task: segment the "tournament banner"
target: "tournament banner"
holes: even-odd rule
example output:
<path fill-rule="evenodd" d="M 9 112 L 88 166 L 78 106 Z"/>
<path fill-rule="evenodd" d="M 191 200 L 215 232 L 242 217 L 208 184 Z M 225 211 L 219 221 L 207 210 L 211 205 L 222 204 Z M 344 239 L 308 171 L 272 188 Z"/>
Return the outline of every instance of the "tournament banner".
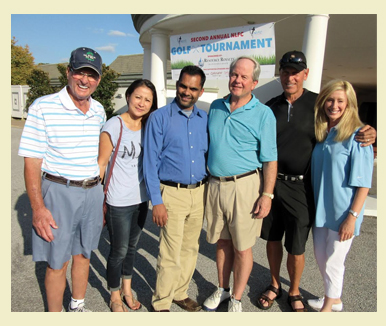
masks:
<path fill-rule="evenodd" d="M 170 37 L 172 79 L 177 80 L 182 68 L 187 65 L 196 65 L 203 69 L 206 75 L 207 79 L 229 79 L 229 64 L 239 56 L 250 56 L 260 63 L 261 69 L 260 78 L 270 78 L 274 77 L 275 67 L 275 44 L 274 23 L 269 23 L 265 24 L 252 25 L 237 27 L 179 35 L 174 35 Z"/>

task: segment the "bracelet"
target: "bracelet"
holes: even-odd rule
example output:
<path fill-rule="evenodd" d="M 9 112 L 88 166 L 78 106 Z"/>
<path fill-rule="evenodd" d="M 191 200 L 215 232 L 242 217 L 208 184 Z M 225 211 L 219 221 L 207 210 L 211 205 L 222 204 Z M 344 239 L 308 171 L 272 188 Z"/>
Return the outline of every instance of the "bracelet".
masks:
<path fill-rule="evenodd" d="M 264 192 L 261 194 L 267 196 L 272 199 L 274 198 L 274 195 L 269 193 Z"/>
<path fill-rule="evenodd" d="M 356 218 L 357 218 L 359 214 L 356 212 L 350 209 L 349 212 L 351 214 Z"/>

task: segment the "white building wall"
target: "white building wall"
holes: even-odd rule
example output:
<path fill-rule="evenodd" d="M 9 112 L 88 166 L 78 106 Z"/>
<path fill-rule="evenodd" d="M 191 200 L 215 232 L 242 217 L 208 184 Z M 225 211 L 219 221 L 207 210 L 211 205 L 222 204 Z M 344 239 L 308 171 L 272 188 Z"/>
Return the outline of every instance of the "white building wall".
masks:
<path fill-rule="evenodd" d="M 11 117 L 14 118 L 26 118 L 27 116 L 27 110 L 26 105 L 27 97 L 27 93 L 30 87 L 28 86 L 22 85 L 24 86 L 18 85 L 11 85 Z"/>

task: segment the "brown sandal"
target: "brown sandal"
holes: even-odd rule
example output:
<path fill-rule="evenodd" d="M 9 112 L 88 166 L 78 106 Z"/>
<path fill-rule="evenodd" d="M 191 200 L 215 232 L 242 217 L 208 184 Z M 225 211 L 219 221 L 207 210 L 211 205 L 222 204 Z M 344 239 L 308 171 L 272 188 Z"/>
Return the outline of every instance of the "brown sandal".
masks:
<path fill-rule="evenodd" d="M 124 305 L 122 301 L 120 301 L 120 303 L 115 301 L 111 301 L 110 299 L 110 303 L 109 305 L 111 312 L 128 312 L 127 308 Z M 114 307 L 118 307 L 122 309 L 122 311 L 114 311 Z"/>
<path fill-rule="evenodd" d="M 303 300 L 303 297 L 300 295 L 290 296 L 289 294 L 287 301 L 291 308 L 293 312 L 306 312 L 308 311 Z M 292 303 L 296 301 L 301 301 L 303 305 L 303 308 L 297 309 L 292 306 Z"/>
<path fill-rule="evenodd" d="M 124 294 L 122 290 L 121 290 L 120 294 L 121 296 L 121 300 L 132 310 L 139 310 L 142 306 L 140 302 L 138 301 L 133 297 L 129 295 Z M 131 307 L 125 297 L 128 297 L 132 299 L 133 304 Z"/>
<path fill-rule="evenodd" d="M 263 310 L 267 310 L 271 308 L 275 300 L 279 299 L 282 295 L 282 291 L 281 284 L 278 289 L 272 285 L 269 285 L 261 294 L 257 301 L 257 307 Z M 276 296 L 274 299 L 270 299 L 265 293 L 268 291 L 270 291 L 276 294 Z M 268 304 L 268 306 L 264 306 L 261 302 L 261 300 L 265 300 Z"/>

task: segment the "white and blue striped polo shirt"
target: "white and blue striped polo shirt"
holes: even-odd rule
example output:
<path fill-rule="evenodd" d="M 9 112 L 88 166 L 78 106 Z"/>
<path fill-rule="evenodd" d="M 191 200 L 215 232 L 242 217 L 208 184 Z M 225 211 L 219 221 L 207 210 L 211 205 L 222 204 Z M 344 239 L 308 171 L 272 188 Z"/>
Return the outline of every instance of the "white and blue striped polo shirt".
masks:
<path fill-rule="evenodd" d="M 99 167 L 97 163 L 100 132 L 106 120 L 106 116 L 103 106 L 97 101 L 90 99 L 90 108 L 86 114 L 82 113 L 74 104 L 65 87 L 58 93 L 49 95 L 36 99 L 29 109 L 28 115 L 22 135 L 18 154 L 23 157 L 42 158 L 42 171 L 57 176 L 61 176 L 68 179 L 75 180 L 80 180 L 99 175 Z"/>

